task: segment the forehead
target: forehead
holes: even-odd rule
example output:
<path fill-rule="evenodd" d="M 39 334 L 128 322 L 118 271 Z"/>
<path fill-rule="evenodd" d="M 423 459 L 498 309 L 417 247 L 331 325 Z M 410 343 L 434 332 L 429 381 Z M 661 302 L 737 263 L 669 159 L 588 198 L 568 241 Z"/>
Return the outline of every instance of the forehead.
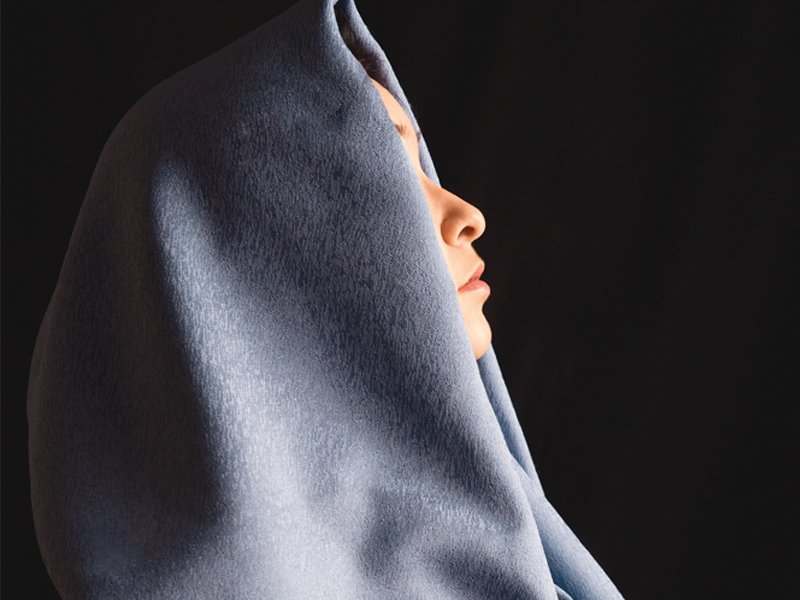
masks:
<path fill-rule="evenodd" d="M 379 93 L 382 101 L 392 121 L 399 124 L 410 125 L 411 123 L 410 119 L 404 109 L 392 94 L 383 86 L 375 80 L 370 80 Z"/>

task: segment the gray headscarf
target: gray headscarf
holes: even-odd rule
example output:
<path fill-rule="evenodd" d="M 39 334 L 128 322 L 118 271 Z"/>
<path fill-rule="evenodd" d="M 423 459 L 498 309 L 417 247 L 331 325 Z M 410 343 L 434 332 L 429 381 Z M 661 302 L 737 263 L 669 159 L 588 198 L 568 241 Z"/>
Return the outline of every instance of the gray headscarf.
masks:
<path fill-rule="evenodd" d="M 64 598 L 568 598 L 619 598 L 619 593 L 545 499 L 492 349 L 476 362 L 418 178 L 368 76 L 341 38 L 332 0 L 305 0 L 231 45 L 166 80 L 143 97 L 121 121 L 104 147 L 79 216 L 59 280 L 38 336 L 29 385 L 30 460 L 36 531 L 48 571 Z M 339 0 L 336 10 L 377 66 L 378 77 L 414 118 L 389 64 L 349 0 Z M 423 139 L 421 162 L 430 178 L 437 178 Z"/>

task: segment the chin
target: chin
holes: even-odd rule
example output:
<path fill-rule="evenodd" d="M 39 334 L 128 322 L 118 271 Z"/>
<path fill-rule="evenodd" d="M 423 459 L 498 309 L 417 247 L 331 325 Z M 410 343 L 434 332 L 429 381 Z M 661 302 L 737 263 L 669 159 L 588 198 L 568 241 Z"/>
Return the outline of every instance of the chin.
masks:
<path fill-rule="evenodd" d="M 479 359 L 486 353 L 491 343 L 492 335 L 491 326 L 481 312 L 479 315 L 468 320 L 467 325 L 468 335 L 475 358 Z"/>

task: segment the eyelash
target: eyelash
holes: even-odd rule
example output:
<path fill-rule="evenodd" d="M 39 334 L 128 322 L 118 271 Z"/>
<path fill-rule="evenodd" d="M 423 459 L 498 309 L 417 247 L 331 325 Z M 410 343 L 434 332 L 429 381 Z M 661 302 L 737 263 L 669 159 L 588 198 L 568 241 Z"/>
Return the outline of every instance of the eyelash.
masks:
<path fill-rule="evenodd" d="M 404 124 L 396 124 L 396 128 L 401 136 L 402 137 L 406 136 L 407 128 Z M 420 131 L 416 131 L 415 133 L 417 141 L 418 143 L 421 139 L 421 133 Z"/>

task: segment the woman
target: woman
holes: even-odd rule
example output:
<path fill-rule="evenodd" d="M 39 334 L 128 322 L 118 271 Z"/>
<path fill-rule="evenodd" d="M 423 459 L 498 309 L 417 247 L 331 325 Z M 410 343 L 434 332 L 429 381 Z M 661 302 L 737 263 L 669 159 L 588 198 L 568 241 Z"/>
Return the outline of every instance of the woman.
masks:
<path fill-rule="evenodd" d="M 423 138 L 387 60 L 348 0 L 306 0 L 250 34 L 153 88 L 123 119 L 104 148 L 79 217 L 61 274 L 37 341 L 29 387 L 30 455 L 34 512 L 41 551 L 58 590 L 68 598 L 619 598 L 615 588 L 545 499 L 490 344 L 490 329 L 481 311 L 489 290 L 479 279 L 483 266 L 471 244 L 485 229 L 481 213 L 440 187 Z M 350 49 L 369 60 L 369 75 Z"/>
<path fill-rule="evenodd" d="M 425 173 L 420 163 L 420 133 L 415 131 L 413 122 L 394 96 L 378 82 L 371 78 L 371 83 L 377 90 L 391 120 L 400 135 L 412 167 L 418 178 L 433 219 L 434 227 L 449 271 L 457 290 L 459 305 L 473 353 L 476 358 L 482 357 L 489 348 L 491 337 L 491 329 L 482 311 L 482 307 L 490 292 L 489 286 L 479 278 L 486 267 L 470 244 L 485 231 L 485 219 L 477 209 L 440 186 Z"/>

